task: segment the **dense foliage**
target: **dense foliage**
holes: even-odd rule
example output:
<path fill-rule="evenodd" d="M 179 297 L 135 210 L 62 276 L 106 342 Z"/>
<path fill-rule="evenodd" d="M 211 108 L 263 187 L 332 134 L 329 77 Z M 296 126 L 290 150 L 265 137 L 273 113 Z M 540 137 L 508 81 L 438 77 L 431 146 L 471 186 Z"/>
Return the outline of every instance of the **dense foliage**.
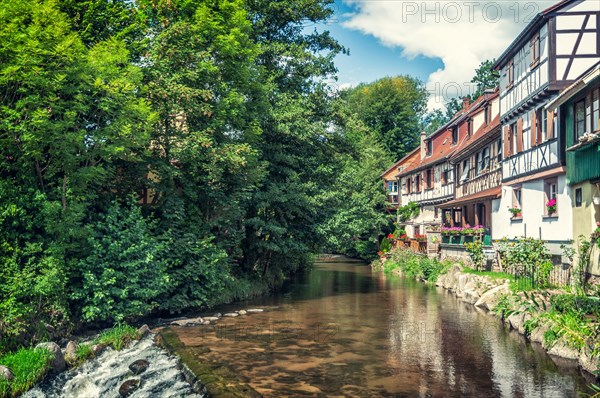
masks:
<path fill-rule="evenodd" d="M 153 311 L 179 312 L 191 308 L 210 306 L 274 288 L 292 273 L 310 264 L 312 253 L 328 250 L 365 258 L 376 256 L 380 237 L 393 229 L 393 215 L 386 212 L 385 194 L 379 176 L 391 163 L 416 145 L 426 98 L 422 83 L 408 77 L 390 78 L 341 93 L 332 92 L 324 83 L 335 76 L 334 56 L 345 51 L 327 32 L 305 26 L 325 21 L 333 14 L 333 1 L 299 0 L 280 2 L 217 0 L 36 0 L 28 2 L 0 0 L 0 293 L 0 353 L 64 333 L 75 327 L 134 319 Z"/>

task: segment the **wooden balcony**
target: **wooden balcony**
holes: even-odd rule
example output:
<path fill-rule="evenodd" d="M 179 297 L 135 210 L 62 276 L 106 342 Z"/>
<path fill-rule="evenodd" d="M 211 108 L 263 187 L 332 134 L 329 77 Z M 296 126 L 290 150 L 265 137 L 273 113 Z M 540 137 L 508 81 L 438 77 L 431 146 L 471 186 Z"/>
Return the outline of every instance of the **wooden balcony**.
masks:
<path fill-rule="evenodd" d="M 502 177 L 502 172 L 500 168 L 496 168 L 496 169 L 468 180 L 462 182 L 458 181 L 455 194 L 456 199 L 458 199 L 478 193 L 501 185 Z"/>

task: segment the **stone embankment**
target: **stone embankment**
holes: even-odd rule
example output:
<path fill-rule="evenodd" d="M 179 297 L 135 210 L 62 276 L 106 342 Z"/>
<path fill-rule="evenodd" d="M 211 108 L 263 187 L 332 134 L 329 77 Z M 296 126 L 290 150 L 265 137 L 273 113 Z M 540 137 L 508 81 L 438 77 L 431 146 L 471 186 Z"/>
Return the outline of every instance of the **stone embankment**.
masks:
<path fill-rule="evenodd" d="M 494 316 L 499 316 L 494 311 L 501 300 L 511 292 L 508 279 L 493 279 L 486 276 L 463 272 L 460 264 L 455 264 L 444 274 L 440 275 L 435 285 L 452 292 L 462 301 L 487 311 Z M 600 367 L 600 358 L 591 356 L 591 349 L 587 346 L 580 351 L 569 346 L 563 337 L 549 346 L 544 339 L 544 334 L 549 330 L 549 326 L 541 322 L 528 333 L 525 327 L 527 321 L 535 317 L 535 311 L 532 315 L 531 309 L 522 305 L 509 316 L 502 320 L 509 328 L 525 336 L 531 342 L 540 344 L 557 364 L 562 364 L 566 361 L 576 361 L 583 369 L 592 374 Z M 544 301 L 549 308 L 548 297 L 536 296 L 536 302 L 540 303 Z M 520 292 L 519 298 L 524 304 L 527 300 L 524 294 Z M 401 269 L 395 269 L 394 273 L 401 274 Z"/>

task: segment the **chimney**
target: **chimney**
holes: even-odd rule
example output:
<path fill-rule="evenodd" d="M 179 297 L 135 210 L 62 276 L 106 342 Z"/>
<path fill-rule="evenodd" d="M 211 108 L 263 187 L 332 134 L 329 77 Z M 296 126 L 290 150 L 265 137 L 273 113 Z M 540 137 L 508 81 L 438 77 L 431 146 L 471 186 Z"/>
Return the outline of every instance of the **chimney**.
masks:
<path fill-rule="evenodd" d="M 463 100 L 463 110 L 465 111 L 469 109 L 470 103 L 470 98 L 468 97 L 464 97 Z"/>
<path fill-rule="evenodd" d="M 426 156 L 426 147 L 425 142 L 426 134 L 423 130 L 421 133 L 420 140 L 420 155 L 421 159 L 424 159 Z"/>

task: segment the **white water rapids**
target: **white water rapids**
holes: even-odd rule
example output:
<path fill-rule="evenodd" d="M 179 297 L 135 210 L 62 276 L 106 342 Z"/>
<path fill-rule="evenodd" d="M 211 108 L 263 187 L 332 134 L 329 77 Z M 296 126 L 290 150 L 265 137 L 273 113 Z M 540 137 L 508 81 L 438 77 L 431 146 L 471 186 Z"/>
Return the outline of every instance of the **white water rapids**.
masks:
<path fill-rule="evenodd" d="M 98 357 L 88 361 L 80 367 L 66 371 L 56 376 L 48 378 L 35 388 L 23 395 L 24 398 L 120 398 L 119 391 L 120 386 L 127 380 L 137 379 L 141 381 L 140 387 L 128 397 L 133 398 L 156 398 L 179 397 L 202 398 L 203 396 L 194 392 L 191 385 L 185 379 L 184 373 L 177 358 L 169 354 L 154 344 L 152 334 L 134 343 L 129 347 L 119 351 L 108 348 Z M 139 375 L 133 375 L 129 368 L 130 364 L 139 359 L 144 359 L 150 362 L 147 370 Z"/>

